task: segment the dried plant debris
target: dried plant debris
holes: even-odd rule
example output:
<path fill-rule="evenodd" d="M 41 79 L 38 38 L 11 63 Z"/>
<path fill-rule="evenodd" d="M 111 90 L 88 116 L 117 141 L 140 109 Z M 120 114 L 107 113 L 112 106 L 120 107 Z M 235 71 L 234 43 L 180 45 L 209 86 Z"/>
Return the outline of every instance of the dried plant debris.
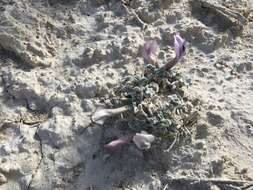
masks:
<path fill-rule="evenodd" d="M 23 115 L 22 116 L 21 118 L 23 123 L 28 125 L 32 125 L 45 122 L 48 118 L 50 116 L 46 113 L 44 113 L 39 111 L 35 111 L 31 112 L 31 111 Z"/>
<path fill-rule="evenodd" d="M 247 180 L 234 180 L 223 178 L 187 178 L 189 177 L 169 178 L 168 177 L 163 179 L 166 184 L 165 187 L 169 185 L 177 189 L 182 187 L 183 186 L 181 185 L 189 187 L 186 189 L 222 189 L 227 189 L 231 190 L 234 189 L 247 190 L 245 189 L 251 190 L 253 185 L 253 181 Z M 168 188 L 163 188 L 166 189 Z"/>
<path fill-rule="evenodd" d="M 4 114 L 0 113 L 0 124 L 9 123 L 22 123 L 28 125 L 33 125 L 45 122 L 49 117 L 49 115 L 50 114 L 39 111 L 28 111 L 22 114 L 16 116 L 18 117 L 14 117 L 12 118 L 8 117 Z"/>
<path fill-rule="evenodd" d="M 247 22 L 247 18 L 244 17 L 244 16 L 237 12 L 222 6 L 214 4 L 212 4 L 203 0 L 191 0 L 190 3 L 192 10 L 193 14 L 204 23 L 209 26 L 212 26 L 217 25 L 218 27 L 218 31 L 225 32 L 226 30 L 230 30 L 234 36 L 236 36 L 240 35 L 243 29 Z"/>

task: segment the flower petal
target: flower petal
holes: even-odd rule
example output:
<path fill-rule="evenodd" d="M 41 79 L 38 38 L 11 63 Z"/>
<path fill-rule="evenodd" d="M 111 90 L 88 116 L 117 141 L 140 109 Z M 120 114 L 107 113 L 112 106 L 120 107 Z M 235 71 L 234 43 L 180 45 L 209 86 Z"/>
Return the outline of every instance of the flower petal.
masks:
<path fill-rule="evenodd" d="M 95 124 L 103 125 L 105 121 L 110 115 L 110 113 L 106 110 L 108 109 L 104 109 L 100 107 L 101 108 L 97 108 L 96 111 L 92 114 L 91 118 L 92 122 L 97 123 Z"/>
<path fill-rule="evenodd" d="M 183 44 L 185 40 L 178 34 L 175 35 L 176 41 L 180 44 L 178 45 L 182 45 Z"/>
<path fill-rule="evenodd" d="M 97 124 L 103 125 L 105 121 L 107 118 L 112 116 L 117 115 L 124 112 L 129 110 L 129 106 L 122 106 L 122 107 L 110 109 L 105 109 L 101 107 L 96 110 L 92 115 L 91 118 L 92 122 L 93 122 Z"/>
<path fill-rule="evenodd" d="M 152 54 L 156 54 L 156 52 L 158 49 L 158 45 L 156 41 L 155 40 L 151 40 L 149 45 L 150 53 Z"/>
<path fill-rule="evenodd" d="M 133 140 L 137 147 L 142 150 L 146 150 L 150 148 L 151 147 L 151 143 L 155 140 L 155 136 L 151 134 L 149 134 L 144 131 L 140 132 L 142 133 L 136 133 L 134 137 L 133 136 Z"/>
<path fill-rule="evenodd" d="M 117 151 L 124 145 L 130 143 L 133 138 L 133 134 L 129 134 L 131 135 L 128 135 L 121 137 L 118 139 L 112 141 L 104 146 L 104 147 L 113 152 Z"/>
<path fill-rule="evenodd" d="M 179 34 L 175 34 L 177 35 L 174 35 L 174 45 L 176 57 L 177 60 L 181 59 L 182 56 L 185 55 L 185 48 L 186 42 Z"/>
<path fill-rule="evenodd" d="M 156 61 L 156 56 L 157 58 L 156 54 L 158 49 L 158 45 L 156 41 L 155 40 L 151 40 L 146 42 L 145 42 L 142 53 L 142 55 L 144 58 L 145 59 L 149 61 Z"/>

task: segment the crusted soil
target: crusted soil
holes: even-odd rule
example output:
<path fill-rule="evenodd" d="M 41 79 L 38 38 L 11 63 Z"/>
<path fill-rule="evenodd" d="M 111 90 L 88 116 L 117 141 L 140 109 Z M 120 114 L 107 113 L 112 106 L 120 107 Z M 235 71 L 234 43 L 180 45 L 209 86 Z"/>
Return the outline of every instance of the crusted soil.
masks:
<path fill-rule="evenodd" d="M 203 179 L 216 178 L 253 181 L 253 47 L 253 9 L 251 0 L 213 0 L 207 1 L 197 0 L 193 1 L 183 0 L 134 0 L 130 1 L 110 0 L 0 0 L 0 152 L 0 190 L 99 190 L 140 189 L 157 190 L 161 189 L 174 190 L 180 189 L 195 190 L 201 189 L 214 190 L 239 188 L 234 184 L 224 184 L 208 182 L 190 183 L 185 182 L 169 183 L 171 178 L 199 178 Z M 146 39 L 156 39 L 160 46 L 159 59 L 161 65 L 173 57 L 173 37 L 174 33 L 180 33 L 187 41 L 187 54 L 176 68 L 187 80 L 191 80 L 192 84 L 187 91 L 188 96 L 200 106 L 200 118 L 187 139 L 181 139 L 169 153 L 163 153 L 159 147 L 155 146 L 149 151 L 140 151 L 132 144 L 113 154 L 104 150 L 104 144 L 122 134 L 110 121 L 103 127 L 91 123 L 90 116 L 100 103 L 100 98 L 105 96 L 124 76 L 141 72 L 145 64 L 140 51 Z"/>

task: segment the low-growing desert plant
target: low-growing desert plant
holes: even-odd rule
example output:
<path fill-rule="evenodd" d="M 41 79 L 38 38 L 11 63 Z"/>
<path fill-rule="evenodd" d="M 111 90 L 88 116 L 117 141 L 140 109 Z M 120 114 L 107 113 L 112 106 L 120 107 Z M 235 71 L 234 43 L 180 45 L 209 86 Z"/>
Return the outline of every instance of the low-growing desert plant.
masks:
<path fill-rule="evenodd" d="M 107 105 L 108 109 L 102 108 L 96 110 L 93 114 L 91 118 L 93 122 L 102 125 L 107 118 L 121 114 L 121 117 L 117 117 L 117 122 L 126 121 L 126 129 L 129 130 L 129 134 L 107 144 L 106 147 L 112 150 L 116 150 L 123 145 L 133 141 L 139 149 L 149 149 L 152 142 L 156 139 L 170 139 L 170 137 L 176 137 L 192 113 L 192 106 L 185 96 L 184 90 L 187 88 L 187 84 L 183 81 L 180 73 L 171 69 L 175 66 L 185 53 L 185 40 L 178 35 L 175 35 L 174 40 L 175 52 L 175 56 L 172 60 L 160 67 L 157 66 L 157 52 L 158 46 L 155 40 L 145 42 L 143 50 L 143 58 L 149 63 L 145 66 L 143 74 L 137 75 L 130 75 L 124 78 L 111 92 L 109 96 L 105 101 Z"/>

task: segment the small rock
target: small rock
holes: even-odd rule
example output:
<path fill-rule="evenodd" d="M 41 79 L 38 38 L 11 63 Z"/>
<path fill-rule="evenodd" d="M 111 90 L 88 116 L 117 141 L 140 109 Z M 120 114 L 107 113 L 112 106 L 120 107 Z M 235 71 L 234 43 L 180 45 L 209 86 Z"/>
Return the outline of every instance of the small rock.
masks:
<path fill-rule="evenodd" d="M 196 128 L 196 134 L 195 138 L 198 139 L 203 139 L 207 137 L 208 135 L 208 125 L 204 122 L 199 121 Z"/>
<path fill-rule="evenodd" d="M 84 51 L 81 57 L 82 61 L 81 59 L 81 62 L 83 65 L 91 64 L 92 62 L 93 55 L 94 53 L 94 49 L 89 47 L 87 47 Z"/>
<path fill-rule="evenodd" d="M 240 64 L 236 66 L 236 70 L 239 74 L 240 73 L 244 72 L 245 68 L 245 64 L 244 63 L 240 63 Z"/>
<path fill-rule="evenodd" d="M 5 184 L 3 183 L 7 183 L 7 179 L 1 172 L 0 175 L 0 185 Z"/>
<path fill-rule="evenodd" d="M 175 24 L 177 19 L 176 15 L 173 13 L 169 12 L 166 16 L 166 19 L 167 23 L 171 24 Z"/>
<path fill-rule="evenodd" d="M 106 50 L 102 49 L 95 49 L 94 51 L 93 58 L 98 61 L 101 61 L 107 58 L 107 54 Z"/>
<path fill-rule="evenodd" d="M 195 143 L 196 150 L 197 149 L 201 149 L 205 148 L 205 142 L 202 140 L 197 140 Z"/>
<path fill-rule="evenodd" d="M 248 171 L 248 169 L 246 168 L 242 168 L 240 172 L 242 174 L 246 174 Z"/>
<path fill-rule="evenodd" d="M 245 62 L 245 67 L 246 71 L 251 71 L 253 68 L 252 63 L 251 62 L 247 62 L 246 64 Z"/>
<path fill-rule="evenodd" d="M 223 125 L 225 121 L 224 118 L 223 118 L 219 115 L 211 112 L 207 112 L 207 119 L 210 124 L 214 126 L 221 127 L 223 126 L 221 125 Z"/>
<path fill-rule="evenodd" d="M 93 111 L 95 107 L 93 103 L 90 99 L 85 99 L 83 100 L 82 101 L 82 107 L 85 112 L 89 112 Z"/>
<path fill-rule="evenodd" d="M 219 159 L 220 160 L 215 160 L 211 162 L 211 168 L 212 174 L 216 176 L 220 176 L 223 170 L 224 164 L 223 160 Z"/>
<path fill-rule="evenodd" d="M 97 90 L 97 85 L 93 83 L 87 82 L 83 83 L 81 83 L 76 86 L 76 91 L 78 96 L 82 98 L 91 98 L 95 97 L 96 94 L 98 89 Z"/>
<path fill-rule="evenodd" d="M 201 68 L 201 71 L 207 73 L 209 72 L 209 69 L 207 68 Z"/>

